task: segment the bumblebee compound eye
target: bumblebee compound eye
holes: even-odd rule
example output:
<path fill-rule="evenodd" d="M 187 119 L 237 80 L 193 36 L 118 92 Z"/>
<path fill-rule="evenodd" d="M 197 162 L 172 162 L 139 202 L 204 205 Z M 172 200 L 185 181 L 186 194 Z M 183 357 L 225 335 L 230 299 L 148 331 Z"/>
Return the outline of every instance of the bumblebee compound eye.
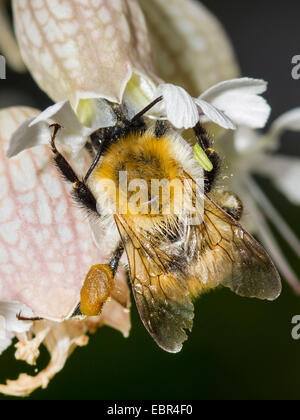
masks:
<path fill-rule="evenodd" d="M 86 277 L 84 285 L 81 290 L 81 302 L 80 309 L 81 313 L 87 316 L 96 316 L 100 315 L 102 308 L 104 304 L 110 296 L 112 292 L 114 285 L 113 273 L 111 269 L 108 265 L 96 265 L 92 266 L 89 272 Z"/>

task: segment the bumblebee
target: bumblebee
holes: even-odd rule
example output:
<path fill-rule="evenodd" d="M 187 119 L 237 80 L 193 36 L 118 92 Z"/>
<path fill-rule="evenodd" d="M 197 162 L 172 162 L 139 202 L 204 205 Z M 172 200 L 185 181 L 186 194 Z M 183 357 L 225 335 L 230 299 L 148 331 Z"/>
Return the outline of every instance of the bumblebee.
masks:
<path fill-rule="evenodd" d="M 104 226 L 111 230 L 107 247 L 112 251 L 110 264 L 93 266 L 87 276 L 81 292 L 81 302 L 74 315 L 96 316 L 100 314 L 103 306 L 111 294 L 114 287 L 114 278 L 123 255 L 127 257 L 132 288 L 138 310 L 145 327 L 159 346 L 168 352 L 175 353 L 180 351 L 187 336 L 186 332 L 192 329 L 194 314 L 193 300 L 202 294 L 221 285 L 227 287 L 240 296 L 270 300 L 276 299 L 281 292 L 281 283 L 279 275 L 270 258 L 262 247 L 239 223 L 243 210 L 242 203 L 236 195 L 230 192 L 217 193 L 215 186 L 220 160 L 212 148 L 208 134 L 200 123 L 194 129 L 196 139 L 215 167 L 211 172 L 205 172 L 186 148 L 179 136 L 165 121 L 157 121 L 154 127 L 147 127 L 144 115 L 163 98 L 159 98 L 129 121 L 121 105 L 111 105 L 117 116 L 116 126 L 102 129 L 93 134 L 87 147 L 94 160 L 84 179 L 79 179 L 71 166 L 55 146 L 55 138 L 60 127 L 55 125 L 51 143 L 57 168 L 68 182 L 73 183 L 73 198 Z M 194 211 L 202 221 L 190 224 L 187 212 L 176 213 L 174 209 L 180 199 L 174 190 L 167 199 L 161 194 L 154 196 L 149 194 L 148 188 L 154 179 L 171 183 L 175 180 L 188 181 L 190 202 Z M 127 185 L 136 179 L 142 180 L 145 190 L 138 200 L 147 211 L 140 213 L 135 212 L 129 197 L 125 199 L 126 212 L 120 198 L 124 192 L 119 184 L 121 174 L 126 174 Z M 114 204 L 112 191 L 102 190 L 103 181 L 116 185 L 117 200 Z M 200 185 L 202 192 L 202 206 L 196 198 L 196 188 Z M 151 211 L 149 206 L 155 202 L 156 212 Z M 168 202 L 169 212 L 164 211 L 164 202 Z"/>

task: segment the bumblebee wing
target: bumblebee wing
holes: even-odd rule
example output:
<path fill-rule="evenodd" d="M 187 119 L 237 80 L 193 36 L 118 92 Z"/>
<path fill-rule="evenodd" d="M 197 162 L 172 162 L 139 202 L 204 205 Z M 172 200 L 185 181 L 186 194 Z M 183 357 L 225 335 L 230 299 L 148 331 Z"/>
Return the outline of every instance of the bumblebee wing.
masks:
<path fill-rule="evenodd" d="M 187 338 L 185 330 L 191 330 L 193 325 L 194 311 L 192 299 L 205 291 L 221 285 L 228 287 L 239 296 L 271 300 L 275 300 L 281 292 L 281 284 L 280 277 L 269 256 L 259 243 L 234 219 L 206 196 L 203 222 L 195 226 L 184 225 L 180 227 L 175 236 L 180 234 L 180 245 L 167 241 L 163 236 L 156 240 L 151 234 L 139 230 L 128 218 L 115 216 L 116 223 L 125 246 L 130 268 L 132 286 L 140 316 L 146 328 L 160 347 L 169 352 L 180 352 L 183 343 Z"/>
<path fill-rule="evenodd" d="M 282 288 L 279 274 L 269 256 L 260 244 L 246 231 L 242 227 L 238 222 L 225 212 L 215 203 L 208 197 L 206 196 L 204 221 L 198 228 L 200 233 L 199 238 L 198 248 L 202 246 L 205 251 L 201 257 L 202 263 L 205 262 L 205 272 L 209 273 L 210 277 L 214 277 L 216 282 L 230 288 L 234 292 L 239 295 L 245 297 L 257 298 L 267 300 L 274 300 L 280 295 Z"/>
<path fill-rule="evenodd" d="M 166 351 L 173 353 L 179 352 L 182 348 L 182 344 L 187 338 L 185 330 L 191 331 L 193 325 L 194 311 L 194 307 L 191 301 L 188 285 L 181 276 L 180 272 L 174 268 L 174 273 L 171 273 L 168 267 L 172 263 L 172 259 L 165 254 L 158 254 L 156 249 L 151 245 L 151 241 L 147 241 L 143 235 L 138 234 L 128 220 L 119 216 L 115 216 L 115 220 L 125 247 L 129 263 L 132 286 L 133 291 L 140 316 L 147 330 L 159 346 Z"/>

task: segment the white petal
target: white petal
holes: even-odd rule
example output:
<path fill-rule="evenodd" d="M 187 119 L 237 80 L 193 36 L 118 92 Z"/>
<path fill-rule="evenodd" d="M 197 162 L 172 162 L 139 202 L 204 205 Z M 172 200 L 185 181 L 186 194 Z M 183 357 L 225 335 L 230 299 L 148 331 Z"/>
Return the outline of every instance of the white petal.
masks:
<path fill-rule="evenodd" d="M 133 75 L 127 85 L 126 89 L 124 93 L 123 101 L 126 106 L 126 115 L 128 119 L 132 118 L 140 111 L 150 104 L 155 97 L 157 86 L 158 85 L 145 78 L 137 75 Z M 160 117 L 162 107 L 157 106 L 155 109 L 155 114 L 157 113 Z M 157 115 L 153 115 L 154 118 L 157 118 Z M 147 114 L 150 118 L 151 115 Z"/>
<path fill-rule="evenodd" d="M 6 338 L 8 337 L 1 338 L 0 336 L 0 355 L 11 346 L 12 342 L 12 338 Z"/>
<path fill-rule="evenodd" d="M 0 317 L 3 317 L 5 320 L 5 329 L 9 332 L 18 333 L 22 333 L 28 331 L 31 327 L 33 323 L 20 321 L 16 318 L 20 314 L 24 317 L 33 317 L 34 315 L 32 311 L 26 306 L 24 304 L 12 302 L 5 302 L 1 301 L 0 304 Z"/>
<path fill-rule="evenodd" d="M 116 116 L 106 101 L 99 99 L 91 99 L 83 101 L 88 109 L 91 122 L 90 127 L 84 126 L 80 121 L 77 115 L 74 111 L 69 101 L 63 101 L 55 104 L 49 107 L 40 114 L 31 124 L 31 126 L 43 121 L 51 120 L 61 125 L 64 129 L 76 134 L 88 135 L 100 128 L 112 126 L 116 123 Z"/>
<path fill-rule="evenodd" d="M 207 100 L 212 101 L 216 99 L 222 95 L 222 94 L 226 94 L 233 90 L 237 90 L 241 93 L 254 95 L 258 95 L 262 94 L 267 91 L 268 84 L 265 80 L 257 79 L 250 78 L 244 77 L 246 78 L 240 78 L 224 81 L 217 84 L 204 92 L 201 96 L 201 98 Z"/>
<path fill-rule="evenodd" d="M 57 141 L 71 149 L 69 151 L 75 154 L 76 153 L 83 148 L 86 142 L 86 137 L 90 134 L 92 130 L 85 127 L 81 124 L 71 106 L 69 101 L 64 101 L 51 106 L 45 110 L 35 118 L 24 122 L 13 134 L 8 148 L 7 155 L 10 158 L 25 150 L 41 145 L 49 144 L 53 130 L 48 127 L 51 121 L 55 122 L 61 125 L 62 129 L 57 137 Z"/>
<path fill-rule="evenodd" d="M 256 146 L 258 141 L 259 141 L 259 137 L 258 132 L 250 128 L 241 126 L 237 129 L 234 135 L 234 141 L 233 139 L 235 149 L 238 153 L 243 154 L 244 152 L 244 154 L 250 151 Z"/>
<path fill-rule="evenodd" d="M 292 203 L 296 205 L 300 205 L 300 190 L 299 186 L 300 174 L 300 159 L 295 158 L 286 156 L 270 156 L 266 155 L 264 159 L 264 164 L 259 166 L 255 167 L 255 172 L 268 176 L 272 180 L 277 187 Z"/>
<path fill-rule="evenodd" d="M 65 146 L 66 152 L 76 155 L 85 145 L 88 137 L 94 130 L 94 128 L 83 127 L 72 108 L 69 101 L 63 101 L 47 108 L 35 118 L 25 121 L 13 134 L 10 141 L 7 153 L 7 157 L 10 158 L 17 155 L 22 151 L 41 145 L 45 145 L 50 143 L 51 137 L 54 130 L 49 128 L 51 121 L 60 124 L 62 128 L 57 136 L 57 142 Z M 101 117 L 97 122 L 97 127 L 100 123 Z M 98 115 L 102 115 L 100 111 Z"/>
<path fill-rule="evenodd" d="M 299 186 L 300 176 L 300 159 L 294 159 L 294 163 L 290 162 L 288 170 L 279 177 L 277 179 L 277 186 L 294 205 L 300 205 L 300 190 Z"/>
<path fill-rule="evenodd" d="M 106 101 L 98 99 L 90 100 L 91 104 L 91 106 L 94 112 L 93 113 L 90 130 L 90 134 L 95 131 L 101 128 L 114 126 L 117 122 L 117 118 L 115 114 L 112 110 L 111 108 Z"/>
<path fill-rule="evenodd" d="M 195 102 L 201 109 L 202 111 L 209 120 L 213 122 L 226 129 L 230 129 L 234 130 L 237 128 L 233 121 L 222 111 L 216 108 L 216 107 L 201 99 L 196 99 Z"/>
<path fill-rule="evenodd" d="M 164 99 L 164 103 L 167 119 L 173 124 L 175 128 L 179 129 L 183 128 L 186 129 L 194 127 L 198 123 L 199 119 L 199 112 L 194 100 L 183 88 L 170 84 L 161 84 L 157 90 L 157 96 L 163 95 Z"/>
<path fill-rule="evenodd" d="M 20 125 L 20 126 L 13 134 L 9 143 L 8 149 L 6 154 L 8 158 L 14 157 L 23 151 L 37 146 L 42 145 L 49 144 L 51 137 L 51 132 L 49 128 L 49 124 L 45 122 L 41 122 L 31 127 L 31 123 L 35 120 L 33 119 L 29 119 Z"/>
<path fill-rule="evenodd" d="M 247 78 L 242 78 L 240 79 L 235 79 L 223 82 L 207 90 L 200 98 L 212 104 L 217 108 L 222 111 L 237 125 L 247 126 L 253 128 L 263 128 L 265 125 L 269 117 L 271 109 L 265 99 L 259 96 L 267 90 L 267 83 L 262 80 Z"/>
<path fill-rule="evenodd" d="M 0 302 L 0 355 L 10 346 L 15 335 L 21 333 L 29 331 L 32 325 L 32 322 L 23 322 L 18 320 L 17 317 L 20 313 L 26 317 L 31 317 L 34 315 L 32 311 L 24 305 L 19 303 L 9 302 Z"/>
<path fill-rule="evenodd" d="M 42 112 L 37 118 L 33 120 L 30 126 L 33 126 L 41 122 L 51 120 L 61 125 L 65 129 L 71 132 L 80 134 L 83 130 L 83 126 L 79 121 L 76 114 L 73 110 L 71 106 L 69 101 L 63 101 L 58 103 L 51 106 Z"/>
<path fill-rule="evenodd" d="M 35 120 L 31 122 L 30 126 L 33 127 L 37 124 L 45 124 L 45 121 L 52 121 L 62 126 L 62 128 L 57 135 L 56 142 L 61 144 L 66 152 L 72 155 L 77 155 L 85 145 L 87 141 L 87 137 L 95 131 L 101 128 L 114 125 L 116 121 L 116 116 L 106 102 L 102 100 L 85 100 L 84 102 L 86 106 L 90 122 L 89 128 L 81 124 L 69 101 L 63 101 L 48 108 L 39 115 Z M 49 143 L 53 130 L 51 130 L 46 143 L 47 145 Z"/>
<path fill-rule="evenodd" d="M 6 329 L 6 321 L 4 317 L 0 315 L 0 355 L 12 344 L 13 334 L 8 332 Z M 1 302 L 0 304 L 1 306 Z"/>
<path fill-rule="evenodd" d="M 300 131 L 300 108 L 296 108 L 294 109 L 289 111 L 280 116 L 277 120 L 274 121 L 272 125 L 270 130 L 270 134 L 277 137 L 283 133 L 281 132 L 287 131 L 285 130 L 296 131 L 296 132 Z"/>

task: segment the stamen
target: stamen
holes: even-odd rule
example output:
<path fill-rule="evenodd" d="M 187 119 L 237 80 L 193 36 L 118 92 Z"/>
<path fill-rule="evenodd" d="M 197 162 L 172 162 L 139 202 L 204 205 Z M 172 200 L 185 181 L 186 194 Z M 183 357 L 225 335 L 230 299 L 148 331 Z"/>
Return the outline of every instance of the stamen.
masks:
<path fill-rule="evenodd" d="M 194 147 L 194 159 L 202 166 L 205 171 L 210 172 L 213 170 L 213 165 L 212 163 L 204 151 L 200 146 L 201 145 L 197 144 Z"/>
<path fill-rule="evenodd" d="M 299 240 L 280 214 L 279 214 L 270 201 L 257 184 L 249 176 L 246 180 L 247 186 L 251 194 L 255 198 L 257 202 L 262 208 L 267 216 L 276 227 L 281 234 L 299 258 L 300 258 L 300 242 Z"/>
<path fill-rule="evenodd" d="M 299 280 L 297 275 L 291 267 L 288 262 L 281 250 L 278 243 L 269 227 L 263 214 L 257 207 L 253 202 L 253 206 L 248 202 L 248 207 L 249 211 L 255 220 L 258 227 L 257 232 L 258 237 L 269 253 L 271 257 L 274 261 L 280 271 L 284 276 L 287 282 L 296 294 L 300 295 L 300 285 Z M 251 194 L 251 196 L 255 201 L 258 196 Z M 247 181 L 246 185 L 249 186 Z M 253 182 L 252 180 L 249 181 Z"/>

